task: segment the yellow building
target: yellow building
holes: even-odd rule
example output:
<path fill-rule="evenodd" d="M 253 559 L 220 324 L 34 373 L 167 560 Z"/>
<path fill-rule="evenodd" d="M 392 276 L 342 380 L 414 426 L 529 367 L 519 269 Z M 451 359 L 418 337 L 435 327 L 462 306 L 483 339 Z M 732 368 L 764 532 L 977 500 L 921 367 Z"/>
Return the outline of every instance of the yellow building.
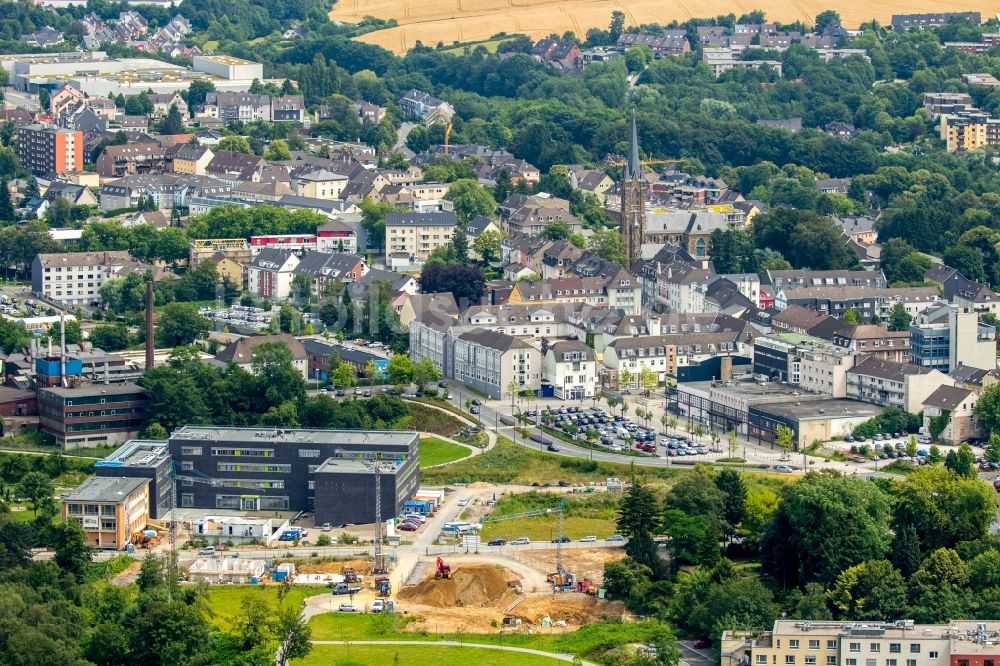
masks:
<path fill-rule="evenodd" d="M 245 271 L 244 266 L 232 259 L 221 254 L 212 257 L 211 261 L 215 264 L 219 281 L 227 281 L 239 287 L 243 287 L 243 276 Z"/>
<path fill-rule="evenodd" d="M 187 144 L 179 144 L 168 149 L 168 157 L 172 157 L 172 170 L 176 173 L 198 175 L 205 175 L 207 166 L 214 157 L 214 153 L 207 147 Z"/>
<path fill-rule="evenodd" d="M 128 544 L 132 534 L 146 526 L 149 518 L 149 479 L 120 477 L 92 477 L 71 492 L 61 497 L 62 517 L 64 521 L 76 520 L 84 531 L 88 544 L 94 547 L 121 550 Z"/>
<path fill-rule="evenodd" d="M 296 195 L 306 197 L 328 200 L 337 200 L 350 180 L 346 176 L 324 169 L 319 169 L 297 175 L 293 178 L 292 187 Z"/>
<path fill-rule="evenodd" d="M 983 113 L 969 113 L 961 115 L 942 115 L 940 119 L 940 137 L 946 144 L 946 151 L 951 152 L 959 152 L 981 148 L 987 146 L 987 122 L 990 115 Z"/>

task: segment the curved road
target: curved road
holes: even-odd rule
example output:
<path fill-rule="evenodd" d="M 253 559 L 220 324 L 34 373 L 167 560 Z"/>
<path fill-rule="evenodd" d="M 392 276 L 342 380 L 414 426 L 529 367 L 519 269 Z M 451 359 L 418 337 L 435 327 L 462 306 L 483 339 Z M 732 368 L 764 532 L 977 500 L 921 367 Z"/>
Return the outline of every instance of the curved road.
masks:
<path fill-rule="evenodd" d="M 487 649 L 530 654 L 549 658 L 560 661 L 572 663 L 576 659 L 573 655 L 548 652 L 527 648 L 490 644 L 468 643 L 462 643 L 454 641 L 310 641 L 314 645 L 402 645 L 450 647 Z M 585 666 L 599 666 L 592 662 L 581 660 L 579 663 Z"/>

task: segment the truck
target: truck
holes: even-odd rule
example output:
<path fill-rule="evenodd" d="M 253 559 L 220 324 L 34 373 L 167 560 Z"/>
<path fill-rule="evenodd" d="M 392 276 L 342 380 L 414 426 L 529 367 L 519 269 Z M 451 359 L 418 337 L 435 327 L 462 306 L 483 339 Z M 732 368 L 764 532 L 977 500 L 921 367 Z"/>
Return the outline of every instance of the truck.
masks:
<path fill-rule="evenodd" d="M 351 584 L 344 582 L 336 583 L 333 587 L 331 593 L 335 595 L 354 594 L 360 591 L 361 586 L 356 584 Z"/>
<path fill-rule="evenodd" d="M 377 577 L 375 580 L 375 587 L 379 597 L 387 597 L 391 595 L 391 583 L 389 578 L 385 577 Z"/>

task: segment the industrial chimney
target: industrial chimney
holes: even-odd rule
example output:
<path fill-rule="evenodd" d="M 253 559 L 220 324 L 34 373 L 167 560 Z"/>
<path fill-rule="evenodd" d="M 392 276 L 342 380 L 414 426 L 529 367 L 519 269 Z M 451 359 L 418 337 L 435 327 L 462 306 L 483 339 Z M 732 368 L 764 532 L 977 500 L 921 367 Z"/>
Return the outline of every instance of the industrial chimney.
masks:
<path fill-rule="evenodd" d="M 153 283 L 151 279 L 146 285 L 146 301 L 145 305 L 146 309 L 145 330 L 146 335 L 145 348 L 145 370 L 148 371 L 152 369 L 154 364 L 153 327 L 153 312 L 154 298 Z"/>

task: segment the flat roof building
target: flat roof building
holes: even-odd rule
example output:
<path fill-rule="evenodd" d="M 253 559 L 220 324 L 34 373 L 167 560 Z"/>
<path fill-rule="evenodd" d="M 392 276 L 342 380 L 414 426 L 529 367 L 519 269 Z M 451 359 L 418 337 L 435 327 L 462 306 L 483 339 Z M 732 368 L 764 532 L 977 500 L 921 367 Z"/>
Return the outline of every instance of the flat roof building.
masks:
<path fill-rule="evenodd" d="M 95 473 L 97 477 L 112 478 L 143 478 L 149 480 L 149 517 L 159 519 L 169 515 L 170 505 L 170 495 L 173 485 L 171 470 L 172 461 L 165 441 L 130 440 L 116 450 L 104 459 L 95 463 Z"/>
<path fill-rule="evenodd" d="M 239 510 L 244 512 L 315 511 L 317 522 L 340 522 L 365 523 L 374 521 L 374 476 L 355 456 L 370 460 L 380 457 L 383 462 L 383 517 L 388 518 L 400 512 L 419 486 L 419 438 L 417 432 L 397 431 L 365 431 L 187 426 L 173 432 L 169 441 L 170 453 L 178 466 L 178 506 L 186 508 Z"/>
<path fill-rule="evenodd" d="M 94 446 L 121 443 L 137 435 L 145 416 L 146 396 L 142 388 L 132 383 L 112 385 L 95 385 L 71 388 L 65 387 L 54 387 L 42 389 L 38 392 L 38 403 L 41 429 L 55 438 L 57 444 L 66 450 L 82 446 Z"/>
<path fill-rule="evenodd" d="M 64 521 L 76 520 L 84 531 L 89 545 L 101 548 L 120 550 L 126 547 L 133 533 L 144 528 L 147 524 L 149 501 L 148 497 L 149 480 L 144 478 L 116 478 L 92 477 L 71 492 L 61 496 L 62 517 Z"/>

